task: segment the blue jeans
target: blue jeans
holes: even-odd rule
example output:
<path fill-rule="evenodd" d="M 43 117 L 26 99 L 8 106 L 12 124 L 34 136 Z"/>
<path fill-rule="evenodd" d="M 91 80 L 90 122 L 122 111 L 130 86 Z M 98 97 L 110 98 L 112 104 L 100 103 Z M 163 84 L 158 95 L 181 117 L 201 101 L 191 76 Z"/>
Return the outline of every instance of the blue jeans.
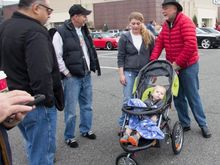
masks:
<path fill-rule="evenodd" d="M 78 103 L 79 103 L 80 111 L 80 124 L 79 126 L 81 135 L 82 134 L 88 132 L 91 130 L 92 122 L 92 87 L 91 76 L 92 75 L 88 74 L 86 76 L 79 78 L 81 77 L 77 77 L 65 78 L 63 81 L 64 89 L 65 103 L 65 107 L 64 111 L 65 115 L 64 116 L 66 128 L 65 126 L 64 139 L 67 140 L 75 137 L 76 112 L 77 104 Z"/>
<path fill-rule="evenodd" d="M 200 64 L 196 63 L 186 69 L 180 70 L 178 77 L 179 75 L 179 81 L 180 83 L 178 96 L 174 98 L 174 102 L 176 109 L 177 110 L 179 119 L 183 127 L 187 127 L 190 126 L 190 119 L 188 111 L 188 103 L 189 105 L 195 118 L 200 128 L 205 127 L 207 126 L 206 119 L 200 97 L 199 92 L 199 78 L 198 80 L 199 65 Z"/>
<path fill-rule="evenodd" d="M 136 77 L 137 77 L 138 73 L 137 71 L 124 71 L 125 76 L 127 84 L 124 86 L 123 87 L 123 105 L 126 105 L 128 101 L 128 100 L 132 98 L 132 94 L 134 82 Z M 118 122 L 121 127 L 123 124 L 123 123 L 125 117 L 125 113 L 122 112 L 122 114 L 119 118 Z"/>
<path fill-rule="evenodd" d="M 47 108 L 44 106 L 37 106 L 34 110 L 28 113 L 24 119 L 18 126 L 26 142 L 26 149 L 28 160 L 28 164 L 31 165 L 40 165 L 38 164 L 47 165 L 52 165 L 54 160 L 56 148 L 56 131 L 57 111 L 54 105 L 52 108 Z"/>

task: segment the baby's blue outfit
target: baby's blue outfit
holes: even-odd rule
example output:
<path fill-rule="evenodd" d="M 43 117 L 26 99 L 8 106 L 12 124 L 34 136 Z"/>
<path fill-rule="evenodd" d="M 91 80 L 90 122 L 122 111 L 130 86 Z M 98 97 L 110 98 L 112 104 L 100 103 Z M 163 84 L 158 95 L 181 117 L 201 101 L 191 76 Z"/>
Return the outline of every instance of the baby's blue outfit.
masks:
<path fill-rule="evenodd" d="M 145 114 L 145 116 L 131 115 L 130 120 L 129 118 L 129 123 L 128 127 L 133 130 L 135 130 L 140 133 L 141 136 L 146 139 L 164 139 L 164 133 L 159 129 L 161 128 L 157 127 L 157 123 L 153 121 L 147 116 Z M 140 107 L 146 107 L 146 104 L 142 101 L 139 99 L 130 99 L 127 104 L 127 105 L 133 107 L 131 106 Z M 142 110 L 137 108 L 133 110 L 136 111 L 142 111 Z"/>

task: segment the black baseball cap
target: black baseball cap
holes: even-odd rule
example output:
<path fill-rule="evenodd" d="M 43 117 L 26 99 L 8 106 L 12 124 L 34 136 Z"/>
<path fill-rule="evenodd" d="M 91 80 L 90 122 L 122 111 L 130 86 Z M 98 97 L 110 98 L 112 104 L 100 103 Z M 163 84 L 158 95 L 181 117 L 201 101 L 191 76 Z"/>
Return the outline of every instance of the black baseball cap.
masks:
<path fill-rule="evenodd" d="M 89 15 L 91 12 L 91 10 L 88 10 L 83 7 L 79 4 L 77 4 L 73 5 L 69 10 L 69 13 L 72 18 L 73 15 L 80 14 L 85 15 Z"/>

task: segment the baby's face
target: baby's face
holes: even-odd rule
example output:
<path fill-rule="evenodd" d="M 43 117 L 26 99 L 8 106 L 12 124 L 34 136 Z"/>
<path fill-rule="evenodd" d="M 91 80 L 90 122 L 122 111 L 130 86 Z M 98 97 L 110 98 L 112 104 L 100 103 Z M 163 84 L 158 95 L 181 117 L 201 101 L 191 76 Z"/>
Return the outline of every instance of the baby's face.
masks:
<path fill-rule="evenodd" d="M 159 100 L 163 99 L 164 96 L 166 92 L 166 89 L 164 87 L 156 86 L 153 93 L 152 94 L 154 100 Z"/>

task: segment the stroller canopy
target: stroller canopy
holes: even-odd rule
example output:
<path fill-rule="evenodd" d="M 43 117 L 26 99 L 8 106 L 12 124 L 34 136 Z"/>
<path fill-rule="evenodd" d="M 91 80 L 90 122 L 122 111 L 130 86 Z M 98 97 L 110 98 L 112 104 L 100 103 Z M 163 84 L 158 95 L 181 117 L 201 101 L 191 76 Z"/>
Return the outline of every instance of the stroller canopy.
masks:
<path fill-rule="evenodd" d="M 167 100 L 170 96 L 168 95 L 174 94 L 172 95 L 177 96 L 178 92 L 179 84 L 178 78 L 175 71 L 174 71 L 172 66 L 171 63 L 165 60 L 156 60 L 154 61 L 153 61 L 144 66 L 140 71 L 135 81 L 133 89 L 133 94 L 136 94 L 137 98 L 141 98 L 144 91 L 150 87 L 154 86 L 152 83 L 152 78 L 155 77 L 167 77 L 168 81 L 168 84 L 166 84 L 167 90 Z"/>

